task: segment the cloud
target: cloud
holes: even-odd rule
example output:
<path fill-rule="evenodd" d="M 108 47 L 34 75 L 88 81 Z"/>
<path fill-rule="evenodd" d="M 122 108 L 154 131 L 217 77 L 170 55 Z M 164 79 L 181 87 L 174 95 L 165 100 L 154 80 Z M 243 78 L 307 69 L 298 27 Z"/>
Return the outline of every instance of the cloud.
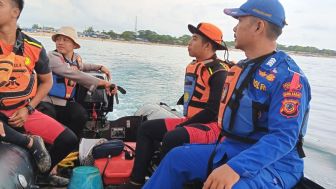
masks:
<path fill-rule="evenodd" d="M 212 22 L 220 27 L 224 32 L 224 38 L 227 40 L 233 40 L 233 34 L 232 29 L 238 21 L 223 14 L 223 8 L 228 7 L 238 7 L 246 0 L 211 0 L 207 1 L 201 0 L 127 0 L 120 1 L 112 0 L 30 0 L 26 2 L 26 6 L 19 21 L 20 25 L 25 26 L 30 26 L 37 24 L 47 26 L 59 27 L 65 25 L 71 25 L 80 30 L 92 26 L 97 30 L 113 30 L 119 33 L 128 30 L 134 30 L 135 26 L 135 18 L 138 17 L 138 29 L 149 29 L 161 34 L 167 34 L 175 36 L 180 36 L 188 33 L 187 24 L 196 24 L 202 21 Z M 336 13 L 333 9 L 336 5 L 336 1 L 332 0 L 325 0 L 321 1 L 311 0 L 281 0 L 286 10 L 288 26 L 285 27 L 284 32 L 279 41 L 284 44 L 307 45 L 323 48 L 335 49 L 334 45 L 336 28 L 333 19 Z"/>

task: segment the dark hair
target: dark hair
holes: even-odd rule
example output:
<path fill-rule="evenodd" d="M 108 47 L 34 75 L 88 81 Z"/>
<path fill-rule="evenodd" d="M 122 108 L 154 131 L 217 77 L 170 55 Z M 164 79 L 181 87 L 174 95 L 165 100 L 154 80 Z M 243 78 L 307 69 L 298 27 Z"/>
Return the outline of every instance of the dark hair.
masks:
<path fill-rule="evenodd" d="M 203 44 L 208 43 L 210 43 L 211 47 L 214 52 L 217 50 L 218 50 L 217 44 L 210 39 L 206 36 L 204 34 L 200 34 L 201 38 Z"/>
<path fill-rule="evenodd" d="M 23 9 L 24 5 L 24 0 L 12 0 L 13 3 L 15 3 L 15 5 L 19 8 L 20 12 L 19 16 L 17 17 L 19 17 Z"/>
<path fill-rule="evenodd" d="M 257 21 L 262 20 L 266 23 L 266 34 L 268 38 L 273 40 L 277 40 L 277 39 L 282 33 L 282 28 L 281 28 L 278 26 L 268 21 L 266 21 L 262 19 L 255 17 L 251 17 L 251 23 L 256 23 Z"/>

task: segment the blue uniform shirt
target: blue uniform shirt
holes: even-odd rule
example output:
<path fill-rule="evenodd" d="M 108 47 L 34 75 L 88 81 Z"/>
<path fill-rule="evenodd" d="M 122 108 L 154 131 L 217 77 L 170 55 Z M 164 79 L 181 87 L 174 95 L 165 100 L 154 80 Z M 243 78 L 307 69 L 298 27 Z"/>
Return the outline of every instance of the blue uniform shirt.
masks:
<path fill-rule="evenodd" d="M 257 132 L 252 134 L 250 138 L 258 139 L 258 142 L 252 145 L 239 142 L 233 142 L 228 139 L 223 143 L 229 143 L 237 146 L 238 149 L 242 149 L 238 154 L 230 159 L 227 164 L 237 172 L 240 176 L 247 177 L 252 177 L 262 169 L 268 166 L 272 166 L 276 169 L 284 171 L 299 172 L 303 172 L 303 161 L 299 156 L 296 147 L 298 140 L 305 113 L 309 108 L 309 103 L 311 98 L 310 87 L 307 79 L 302 71 L 294 61 L 288 56 L 280 61 L 275 61 L 271 59 L 267 62 L 263 63 L 257 70 L 247 90 L 247 93 L 253 101 L 269 106 L 269 110 L 258 115 L 256 123 L 257 127 L 264 127 L 268 129 L 268 132 Z"/>

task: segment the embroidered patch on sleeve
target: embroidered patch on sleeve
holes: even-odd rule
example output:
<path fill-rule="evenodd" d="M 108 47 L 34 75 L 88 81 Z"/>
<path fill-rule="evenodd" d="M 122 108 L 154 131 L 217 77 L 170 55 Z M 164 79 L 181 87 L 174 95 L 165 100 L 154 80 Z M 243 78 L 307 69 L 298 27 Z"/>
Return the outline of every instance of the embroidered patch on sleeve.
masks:
<path fill-rule="evenodd" d="M 297 116 L 299 111 L 298 108 L 298 107 L 300 103 L 298 100 L 288 99 L 284 99 L 282 102 L 282 107 L 281 105 L 280 111 L 281 115 L 286 116 L 284 117 L 289 118 L 296 117 Z"/>
<path fill-rule="evenodd" d="M 287 82 L 282 85 L 284 90 L 289 91 L 290 90 L 294 91 L 295 90 L 297 91 L 301 90 L 302 86 L 302 84 L 300 84 L 300 83 L 295 86 L 295 88 L 291 88 L 291 82 Z"/>
<path fill-rule="evenodd" d="M 253 87 L 261 91 L 266 91 L 267 90 L 266 85 L 255 79 L 253 81 Z"/>
<path fill-rule="evenodd" d="M 259 72 L 258 72 L 261 77 L 263 77 L 269 81 L 272 82 L 275 80 L 275 74 L 271 73 L 268 73 L 264 71 L 259 70 Z"/>
<path fill-rule="evenodd" d="M 275 79 L 275 75 L 273 74 L 268 74 L 266 77 L 267 80 L 271 82 L 273 82 Z"/>
<path fill-rule="evenodd" d="M 259 75 L 262 77 L 266 77 L 267 75 L 268 74 L 264 71 L 259 70 Z"/>
<path fill-rule="evenodd" d="M 283 92 L 283 97 L 286 98 L 301 98 L 302 96 L 301 92 L 295 91 L 287 91 Z"/>

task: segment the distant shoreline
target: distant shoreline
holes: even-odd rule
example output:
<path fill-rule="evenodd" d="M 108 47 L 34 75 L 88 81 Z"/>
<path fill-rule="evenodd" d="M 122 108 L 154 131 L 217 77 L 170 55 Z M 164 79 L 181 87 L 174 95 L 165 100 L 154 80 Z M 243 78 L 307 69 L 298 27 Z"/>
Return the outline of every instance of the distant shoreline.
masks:
<path fill-rule="evenodd" d="M 180 47 L 184 47 L 186 46 L 180 45 L 175 45 L 159 43 L 146 42 L 140 41 L 128 41 L 124 40 L 106 39 L 99 38 L 87 37 L 79 37 L 79 39 L 86 40 L 98 41 L 115 42 L 125 43 L 134 44 L 141 44 L 150 45 L 165 46 Z M 30 36 L 46 37 L 50 37 L 55 33 L 43 32 L 27 32 L 25 31 L 23 32 Z"/>
<path fill-rule="evenodd" d="M 98 41 L 115 42 L 122 43 L 135 44 L 139 44 L 152 45 L 161 46 L 180 47 L 184 47 L 186 46 L 180 45 L 175 45 L 169 44 L 157 43 L 138 41 L 129 41 L 121 40 L 109 39 L 105 39 L 89 37 L 79 37 L 79 39 L 86 40 Z M 315 54 L 307 52 L 290 51 L 286 51 L 288 54 L 295 55 L 311 57 L 319 57 L 332 58 L 336 58 L 336 56 L 331 56 L 319 54 Z M 28 35 L 32 36 L 45 37 L 50 37 L 55 33 L 45 32 L 29 32 L 23 31 Z M 240 51 L 240 50 L 233 48 L 229 48 L 230 51 Z"/>

